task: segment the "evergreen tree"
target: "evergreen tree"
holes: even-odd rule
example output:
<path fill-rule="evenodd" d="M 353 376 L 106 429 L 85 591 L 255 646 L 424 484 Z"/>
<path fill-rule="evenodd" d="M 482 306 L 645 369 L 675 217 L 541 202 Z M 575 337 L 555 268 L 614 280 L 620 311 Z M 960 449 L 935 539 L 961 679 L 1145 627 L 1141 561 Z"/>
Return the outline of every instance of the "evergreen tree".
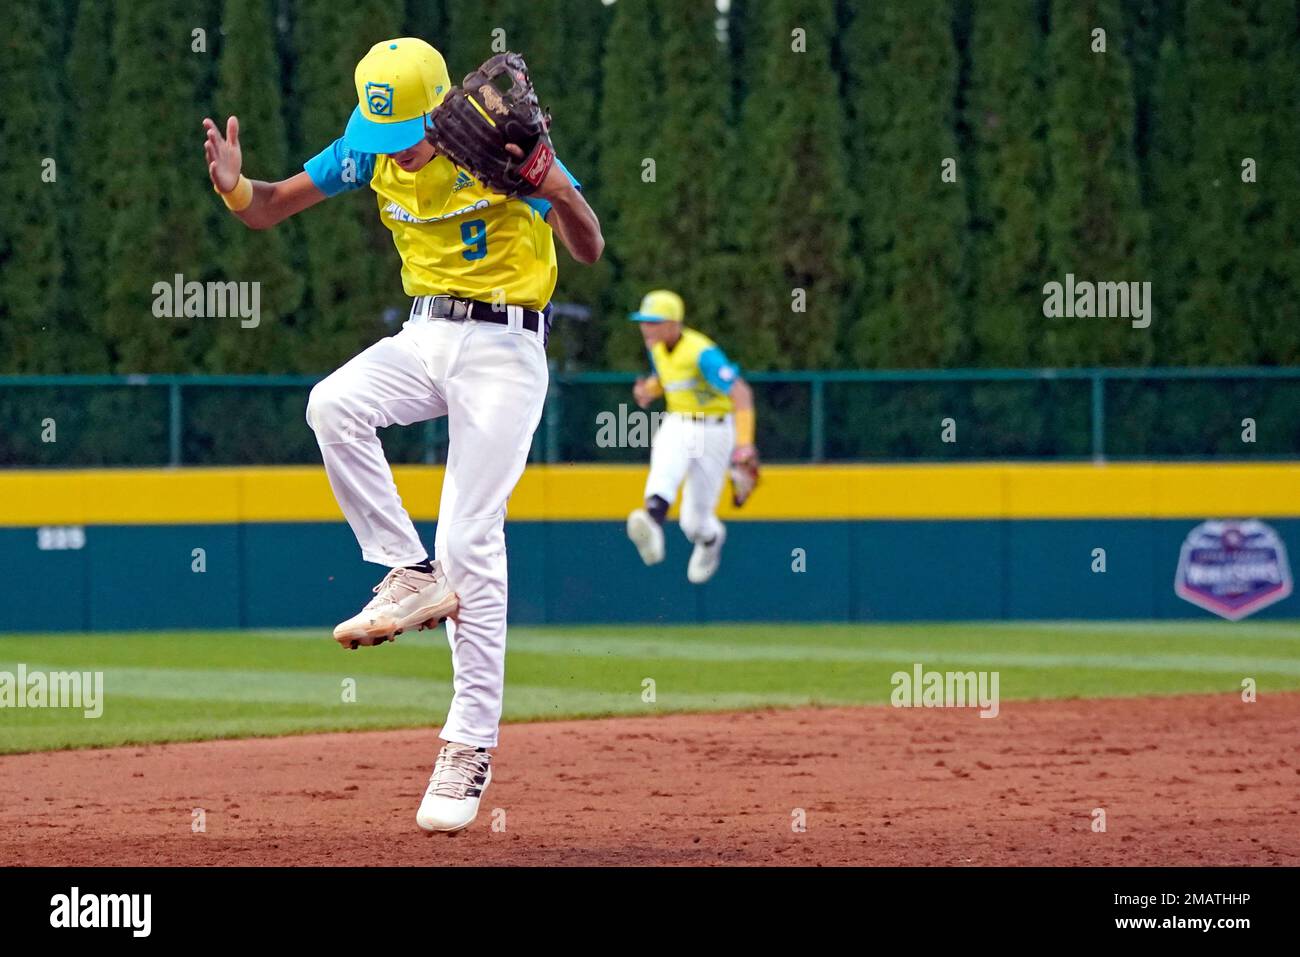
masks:
<path fill-rule="evenodd" d="M 401 30 L 404 35 L 422 39 L 429 43 L 445 55 L 445 47 L 448 37 L 448 22 L 447 0 L 407 0 L 405 22 Z M 458 78 L 453 73 L 453 81 Z"/>
<path fill-rule="evenodd" d="M 1190 89 L 1183 44 L 1174 34 L 1167 35 L 1162 42 L 1157 61 L 1152 96 L 1152 124 L 1147 162 L 1147 205 L 1150 212 L 1154 290 L 1159 290 L 1160 315 L 1152 320 L 1153 354 L 1158 364 L 1180 364 L 1189 350 L 1188 340 L 1194 333 L 1194 322 L 1185 335 L 1180 329 L 1189 317 L 1185 305 L 1197 268 L 1197 256 L 1189 237 L 1199 214 L 1199 196 L 1191 162 L 1193 135 L 1195 90 Z"/>
<path fill-rule="evenodd" d="M 1140 177 L 1145 170 L 1150 145 L 1152 99 L 1159 67 L 1159 52 L 1164 28 L 1160 0 L 1125 0 L 1120 6 L 1124 17 L 1123 49 L 1131 65 L 1135 110 L 1134 147 L 1138 160 Z M 1147 187 L 1144 179 L 1141 186 Z"/>
<path fill-rule="evenodd" d="M 1042 62 L 1044 40 L 1034 13 L 1037 0 L 1018 0 L 1012 3 L 974 4 L 972 12 L 970 87 L 967 106 L 971 142 L 970 187 L 972 205 L 973 355 L 980 364 L 998 367 L 1024 366 L 1035 361 L 1035 338 L 1042 330 L 1042 292 L 1046 254 L 1043 215 L 1047 160 L 1044 145 Z"/>
<path fill-rule="evenodd" d="M 802 368 L 836 364 L 836 332 L 845 304 L 851 240 L 846 220 L 850 204 L 843 149 L 845 123 L 831 53 L 836 24 L 832 0 L 768 0 L 749 40 L 756 65 L 742 120 L 735 185 L 737 224 L 730 228 L 742 245 L 729 285 L 736 287 L 733 320 L 744 323 L 748 334 L 732 347 L 746 365 L 756 367 Z"/>
<path fill-rule="evenodd" d="M 725 219 L 730 213 L 729 165 L 732 159 L 725 103 L 719 92 L 728 87 L 726 59 L 718 35 L 715 9 L 692 0 L 657 0 L 659 23 L 673 25 L 664 35 L 659 55 L 664 80 L 658 143 L 654 238 L 659 247 L 654 262 L 655 274 L 643 273 L 647 285 L 676 289 L 687 301 L 688 323 L 716 336 L 732 328 L 737 318 L 731 306 L 733 291 L 725 284 Z M 628 289 L 628 307 L 643 290 Z"/>
<path fill-rule="evenodd" d="M 446 58 L 453 83 L 459 84 L 465 75 L 493 55 L 511 50 L 524 53 L 522 42 L 528 30 L 527 8 L 538 4 L 521 5 L 513 0 L 477 0 L 473 3 L 453 2 L 448 4 L 448 48 L 441 50 Z M 533 19 L 533 24 L 540 24 L 544 18 Z"/>
<path fill-rule="evenodd" d="M 729 243 L 717 258 L 718 285 L 732 293 L 731 314 L 723 316 L 720 330 L 730 356 L 744 367 L 758 369 L 773 367 L 781 351 L 778 325 L 803 318 L 790 312 L 794 299 L 783 272 L 780 239 L 766 234 L 772 217 L 760 207 L 770 201 L 769 169 L 757 162 L 761 149 L 769 147 L 768 132 L 774 113 L 766 99 L 781 89 L 780 70 L 787 57 L 803 55 L 792 52 L 790 11 L 774 7 L 774 0 L 742 0 L 732 3 L 728 18 L 728 45 L 731 56 L 734 94 L 732 149 L 727 162 L 731 196 L 722 226 Z M 804 26 L 804 43 L 806 48 L 808 30 Z"/>
<path fill-rule="evenodd" d="M 1141 205 L 1134 140 L 1135 105 L 1130 67 L 1123 49 L 1123 19 L 1119 0 L 1052 0 L 1049 51 L 1048 148 L 1052 179 L 1048 200 L 1048 243 L 1052 280 L 1064 283 L 1068 272 L 1080 280 L 1099 282 L 1150 281 L 1146 217 Z M 1050 364 L 1066 366 L 1143 363 L 1150 357 L 1152 338 L 1149 330 L 1134 329 L 1126 318 L 1062 318 L 1045 319 L 1045 357 Z M 1100 39 L 1097 30 L 1105 30 L 1105 52 L 1093 52 Z"/>
<path fill-rule="evenodd" d="M 1193 102 L 1186 180 L 1196 214 L 1181 224 L 1185 231 L 1179 240 L 1191 252 L 1193 268 L 1185 275 L 1186 293 L 1172 315 L 1180 358 L 1193 364 L 1239 364 L 1251 361 L 1257 352 L 1247 296 L 1250 276 L 1259 268 L 1252 260 L 1255 250 L 1246 226 L 1260 200 L 1260 189 L 1240 181 L 1240 157 L 1261 146 L 1259 125 L 1251 98 L 1256 86 L 1251 75 L 1255 67 L 1247 57 L 1250 41 L 1250 15 L 1246 7 L 1190 0 L 1186 8 L 1186 94 Z"/>
<path fill-rule="evenodd" d="M 213 196 L 199 157 L 200 117 L 239 114 L 249 177 L 283 179 L 340 135 L 355 104 L 352 65 L 378 40 L 403 34 L 423 37 L 444 52 L 454 81 L 500 48 L 526 54 L 561 158 L 581 180 L 609 241 L 598 267 L 576 265 L 562 250 L 555 301 L 592 307 L 593 323 L 560 322 L 550 355 L 584 364 L 644 368 L 641 338 L 624 317 L 647 289 L 663 284 L 684 294 L 690 321 L 716 336 L 747 368 L 837 365 L 1209 364 L 1300 363 L 1300 69 L 1300 28 L 1294 0 L 803 0 L 730 0 L 720 39 L 712 0 L 403 0 L 220 0 L 57 0 L 9 4 L 0 126 L 7 191 L 0 200 L 0 334 L 6 369 L 18 371 L 329 370 L 396 326 L 406 308 L 393 247 L 368 189 L 336 199 L 268 232 L 247 231 Z M 1087 281 L 1153 281 L 1153 328 L 1135 331 L 1125 319 L 1044 318 L 1042 285 L 1070 274 Z M 260 281 L 262 325 L 247 331 L 235 319 L 154 317 L 154 283 L 183 279 Z M 957 183 L 942 182 L 939 163 L 953 157 Z M 897 415 L 894 430 L 912 435 L 914 417 Z M 791 311 L 794 289 L 806 296 L 807 313 Z M 1106 52 L 1093 52 L 1095 28 L 1106 30 Z M 206 49 L 194 50 L 194 29 L 206 30 Z M 791 49 L 799 27 L 806 52 Z"/>
<path fill-rule="evenodd" d="M 385 319 L 385 309 L 393 323 L 399 322 L 409 305 L 399 282 L 400 263 L 388 233 L 379 220 L 374 193 L 367 188 L 338 196 L 307 211 L 301 218 L 307 256 L 306 321 L 298 358 L 303 371 L 329 371 L 392 329 Z M 296 54 L 294 98 L 299 119 L 300 141 L 294 165 L 299 165 L 340 137 L 357 102 L 353 76 L 355 65 L 376 42 L 398 35 L 403 15 L 402 5 L 376 0 L 342 4 L 329 0 L 299 0 L 292 39 Z M 260 178 L 276 178 L 276 174 L 265 175 L 249 170 Z"/>
<path fill-rule="evenodd" d="M 848 143 L 857 170 L 856 245 L 865 263 L 848 350 L 854 364 L 869 366 L 933 367 L 951 362 L 966 339 L 963 316 L 966 276 L 966 233 L 968 214 L 955 133 L 958 72 L 950 3 L 889 0 L 854 18 L 846 65 L 848 94 L 854 110 L 854 129 Z"/>
<path fill-rule="evenodd" d="M 559 158 L 580 182 L 588 203 L 603 217 L 599 178 L 599 109 L 603 41 L 613 10 L 597 0 L 513 0 L 501 16 L 509 25 L 510 47 L 525 55 L 541 104 L 552 113 L 551 135 Z M 574 262 L 557 238 L 558 279 L 553 301 L 559 305 L 575 305 L 592 311 L 588 322 L 566 314 L 555 318 L 549 355 L 557 362 L 601 364 L 607 331 L 607 312 L 601 307 L 613 274 L 607 257 L 592 266 Z"/>
<path fill-rule="evenodd" d="M 1257 204 L 1245 206 L 1244 230 L 1253 240 L 1255 269 L 1243 294 L 1250 306 L 1250 319 L 1257 343 L 1254 361 L 1282 365 L 1300 364 L 1300 127 L 1294 111 L 1300 99 L 1300 28 L 1294 3 L 1287 0 L 1258 0 L 1253 4 L 1250 31 L 1254 88 L 1249 108 L 1255 120 L 1252 140 L 1237 151 L 1227 177 L 1235 189 L 1259 189 Z M 1242 183 L 1242 165 L 1247 156 L 1257 160 L 1256 184 Z"/>
<path fill-rule="evenodd" d="M 166 0 L 120 0 L 115 4 L 111 53 L 114 71 L 107 108 L 115 127 L 104 152 L 108 164 L 106 194 L 111 220 L 106 253 L 105 328 L 116 369 L 125 372 L 177 371 L 191 368 L 214 322 L 231 320 L 155 316 L 155 283 L 172 284 L 177 274 L 187 282 L 209 279 L 213 250 L 210 236 L 218 205 L 202 162 L 200 117 L 208 112 L 203 91 L 211 70 L 213 19 L 178 7 Z"/>
<path fill-rule="evenodd" d="M 302 300 L 304 283 L 291 258 L 291 250 L 298 247 L 299 223 L 291 220 L 271 230 L 251 231 L 231 214 L 220 218 L 221 245 L 216 258 L 224 279 L 260 284 L 260 318 L 256 328 L 246 328 L 234 321 L 218 326 L 203 363 L 208 370 L 223 372 L 273 371 L 291 368 L 296 361 L 298 338 L 292 319 Z M 281 178 L 289 168 L 287 136 L 281 111 L 280 68 L 268 0 L 225 0 L 217 93 L 218 116 L 236 115 L 240 118 L 243 160 L 246 170 L 261 171 L 264 178 Z"/>
<path fill-rule="evenodd" d="M 111 5 L 100 0 L 81 0 L 78 6 L 65 69 L 68 98 L 67 148 L 62 164 L 68 221 L 66 252 L 66 275 L 70 301 L 63 324 L 79 342 L 66 371 L 87 372 L 108 372 L 108 356 L 103 318 L 106 282 L 105 261 L 111 222 L 107 193 L 107 165 L 102 158 L 115 134 L 112 114 L 105 106 L 112 74 L 112 62 L 107 38 L 111 36 Z"/>
<path fill-rule="evenodd" d="M 1170 219 L 1161 232 L 1191 259 L 1175 292 L 1183 292 L 1173 317 L 1177 358 L 1193 364 L 1243 364 L 1279 355 L 1295 357 L 1295 304 L 1287 301 L 1296 265 L 1294 246 L 1280 251 L 1273 247 L 1294 238 L 1296 140 L 1292 123 L 1271 124 L 1271 112 L 1259 104 L 1295 93 L 1294 69 L 1277 68 L 1295 55 L 1295 11 L 1285 12 L 1286 5 L 1260 0 L 1229 6 L 1193 0 L 1186 7 L 1185 95 L 1190 97 L 1185 177 L 1178 184 L 1187 197 L 1181 209 L 1173 202 L 1159 210 Z M 1244 163 L 1256 163 L 1256 182 L 1248 182 Z"/>
<path fill-rule="evenodd" d="M 66 171 L 60 169 L 57 145 L 60 89 L 58 75 L 60 40 L 57 30 L 34 0 L 23 0 L 10 8 L 4 57 L 0 57 L 0 97 L 4 98 L 0 114 L 0 180 L 6 187 L 0 194 L 0 343 L 6 368 L 23 372 L 59 372 L 62 331 L 56 311 L 63 264 L 58 224 L 60 196 L 67 193 Z"/>
<path fill-rule="evenodd" d="M 606 248 L 617 285 L 613 294 L 613 312 L 607 326 L 606 358 L 616 368 L 643 368 L 646 360 L 638 331 L 624 318 L 652 282 L 661 281 L 667 270 L 663 267 L 664 243 L 658 232 L 662 219 L 657 205 L 666 201 L 664 185 L 659 179 L 663 109 L 662 76 L 659 67 L 659 38 L 652 0 L 620 0 L 615 6 L 604 53 L 598 170 Z"/>
<path fill-rule="evenodd" d="M 758 69 L 758 61 L 761 43 L 756 51 L 755 41 L 761 37 L 760 26 L 764 21 L 764 0 L 730 0 L 726 17 L 727 54 L 730 63 L 731 101 L 730 117 L 733 124 L 739 120 L 750 89 L 751 82 Z"/>

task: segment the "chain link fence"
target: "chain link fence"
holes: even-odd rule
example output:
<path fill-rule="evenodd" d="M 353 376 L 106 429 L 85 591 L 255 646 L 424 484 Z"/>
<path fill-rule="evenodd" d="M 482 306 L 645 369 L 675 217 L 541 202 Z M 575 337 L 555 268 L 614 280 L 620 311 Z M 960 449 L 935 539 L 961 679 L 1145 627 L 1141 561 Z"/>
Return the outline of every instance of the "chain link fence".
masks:
<path fill-rule="evenodd" d="M 769 462 L 1016 460 L 1259 460 L 1300 458 L 1300 369 L 1231 369 L 981 370 L 759 373 L 748 376 L 756 394 L 759 446 Z M 115 467 L 177 465 L 316 464 L 320 455 L 304 414 L 313 376 L 0 376 L 0 465 L 8 467 Z M 643 414 L 630 399 L 631 374 L 603 373 L 553 374 L 542 423 L 533 439 L 533 461 L 644 462 L 658 406 Z M 384 447 L 393 463 L 439 463 L 446 457 L 446 419 L 380 431 Z"/>

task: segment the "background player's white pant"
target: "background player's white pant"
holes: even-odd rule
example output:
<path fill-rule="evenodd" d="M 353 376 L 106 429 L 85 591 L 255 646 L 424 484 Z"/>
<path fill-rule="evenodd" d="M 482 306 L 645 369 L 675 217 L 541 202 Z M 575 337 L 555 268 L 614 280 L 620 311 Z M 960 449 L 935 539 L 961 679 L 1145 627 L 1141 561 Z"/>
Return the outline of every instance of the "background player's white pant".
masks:
<path fill-rule="evenodd" d="M 419 319 L 408 322 L 398 334 L 375 343 L 315 386 L 308 401 L 307 418 L 318 438 L 331 487 L 368 561 L 392 567 L 416 564 L 428 556 L 399 497 L 375 428 L 448 416 L 449 446 L 434 551 L 460 601 L 459 622 L 446 622 L 454 669 L 453 698 L 441 738 L 480 747 L 496 746 L 502 703 L 506 641 L 507 571 L 503 526 L 507 501 L 524 468 L 532 437 L 543 410 L 548 374 L 544 346 L 535 334 L 486 323 Z"/>
<path fill-rule="evenodd" d="M 679 519 L 681 530 L 687 539 L 709 541 L 719 533 L 721 525 L 715 513 L 734 447 L 734 426 L 730 415 L 719 421 L 703 421 L 671 413 L 664 416 L 653 440 L 650 469 L 645 488 L 645 497 L 658 496 L 671 504 L 676 499 L 678 488 L 684 484 Z"/>

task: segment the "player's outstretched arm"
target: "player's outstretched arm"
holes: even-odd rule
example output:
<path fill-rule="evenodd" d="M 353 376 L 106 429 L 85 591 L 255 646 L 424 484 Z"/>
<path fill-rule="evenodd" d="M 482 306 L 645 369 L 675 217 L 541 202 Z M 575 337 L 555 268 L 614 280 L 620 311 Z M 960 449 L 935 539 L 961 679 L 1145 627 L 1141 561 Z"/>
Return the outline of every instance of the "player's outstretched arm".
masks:
<path fill-rule="evenodd" d="M 752 388 L 741 378 L 737 378 L 728 392 L 733 402 L 733 413 L 735 432 L 735 445 L 731 456 L 730 469 L 733 505 L 737 507 L 744 505 L 758 484 L 760 469 L 758 450 L 755 445 L 755 420 Z"/>
<path fill-rule="evenodd" d="M 598 218 L 580 191 L 573 184 L 558 162 L 553 164 L 535 195 L 552 204 L 546 220 L 574 258 L 584 264 L 592 264 L 599 260 L 604 248 L 604 240 Z M 522 159 L 523 151 L 514 144 L 506 144 L 506 151 Z"/>
<path fill-rule="evenodd" d="M 583 195 L 565 178 L 563 184 L 554 193 L 543 196 L 553 205 L 547 216 L 547 221 L 573 257 L 582 264 L 592 264 L 599 260 L 604 248 L 604 239 L 598 219 Z M 552 180 L 549 175 L 544 187 Z M 551 173 L 558 172 L 554 166 Z"/>
<path fill-rule="evenodd" d="M 731 387 L 728 393 L 732 400 L 736 434 L 736 443 L 733 459 L 744 460 L 755 458 L 757 454 L 754 443 L 755 425 L 753 394 L 752 389 L 744 379 L 738 377 Z"/>
<path fill-rule="evenodd" d="M 249 180 L 242 175 L 242 154 L 237 117 L 231 115 L 228 119 L 225 137 L 210 118 L 204 118 L 205 138 L 204 146 L 210 178 L 232 212 L 251 229 L 267 229 L 323 200 L 327 197 L 313 183 L 305 171 L 275 183 Z"/>

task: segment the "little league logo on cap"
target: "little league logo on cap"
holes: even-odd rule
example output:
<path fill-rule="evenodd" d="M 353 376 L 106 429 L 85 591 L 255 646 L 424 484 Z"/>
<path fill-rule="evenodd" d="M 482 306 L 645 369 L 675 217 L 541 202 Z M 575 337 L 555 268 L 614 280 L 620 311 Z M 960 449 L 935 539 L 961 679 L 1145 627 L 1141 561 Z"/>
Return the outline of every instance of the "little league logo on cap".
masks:
<path fill-rule="evenodd" d="M 376 43 L 357 65 L 354 76 L 358 104 L 348 122 L 344 135 L 344 144 L 350 149 L 361 153 L 384 154 L 401 152 L 419 143 L 425 136 L 425 116 L 441 102 L 451 85 L 445 62 L 436 49 L 418 38 L 397 38 Z"/>
<path fill-rule="evenodd" d="M 1183 544 L 1175 580 L 1175 591 L 1178 596 L 1226 619 L 1236 621 L 1288 597 L 1292 591 L 1292 579 L 1285 546 L 1279 535 L 1264 522 L 1252 521 L 1207 521 L 1192 529 Z"/>
<path fill-rule="evenodd" d="M 370 112 L 376 116 L 393 116 L 393 89 L 390 84 L 367 82 L 365 86 L 366 99 Z"/>

